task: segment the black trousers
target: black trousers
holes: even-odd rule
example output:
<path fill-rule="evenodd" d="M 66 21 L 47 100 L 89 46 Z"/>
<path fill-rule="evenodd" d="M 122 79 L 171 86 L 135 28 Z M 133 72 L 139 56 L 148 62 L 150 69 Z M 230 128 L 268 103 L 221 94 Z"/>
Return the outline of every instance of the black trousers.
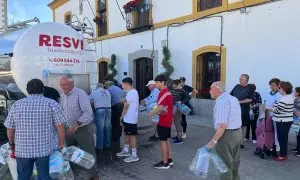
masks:
<path fill-rule="evenodd" d="M 287 156 L 288 142 L 288 137 L 289 131 L 293 122 L 276 122 L 277 134 L 278 139 L 280 147 L 280 156 L 283 157 Z"/>
<path fill-rule="evenodd" d="M 256 140 L 256 134 L 257 122 L 259 115 L 260 114 L 256 114 L 255 113 L 254 118 L 253 120 L 250 120 L 250 123 L 251 124 L 247 125 L 246 140 L 247 138 L 249 141 L 250 137 L 250 129 L 251 127 L 252 136 L 252 140 Z"/>
<path fill-rule="evenodd" d="M 112 139 L 111 137 L 112 142 L 114 142 L 119 141 L 122 134 L 122 128 L 120 124 L 120 120 L 122 113 L 123 109 L 123 105 L 124 104 L 120 103 L 118 104 L 117 104 L 113 106 L 112 107 L 111 123 L 112 127 Z"/>
<path fill-rule="evenodd" d="M 183 133 L 186 133 L 187 127 L 186 115 L 184 114 L 182 114 L 182 120 L 181 124 L 183 129 Z"/>

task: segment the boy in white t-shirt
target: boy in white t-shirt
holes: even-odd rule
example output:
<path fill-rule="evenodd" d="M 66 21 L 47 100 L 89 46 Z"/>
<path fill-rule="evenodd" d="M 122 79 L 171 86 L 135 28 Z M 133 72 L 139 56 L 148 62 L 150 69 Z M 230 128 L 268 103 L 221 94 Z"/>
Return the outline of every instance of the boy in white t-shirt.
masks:
<path fill-rule="evenodd" d="M 124 128 L 125 139 L 125 143 L 124 148 L 120 153 L 116 153 L 118 157 L 127 157 L 127 158 L 123 160 L 128 163 L 138 161 L 139 159 L 137 155 L 136 142 L 137 128 L 137 124 L 139 108 L 139 97 L 138 93 L 133 87 L 133 81 L 131 78 L 127 77 L 122 80 L 122 88 L 126 91 L 127 91 L 126 99 L 124 103 L 124 106 L 121 118 L 121 122 Z M 130 155 L 129 149 L 131 147 L 131 153 Z"/>

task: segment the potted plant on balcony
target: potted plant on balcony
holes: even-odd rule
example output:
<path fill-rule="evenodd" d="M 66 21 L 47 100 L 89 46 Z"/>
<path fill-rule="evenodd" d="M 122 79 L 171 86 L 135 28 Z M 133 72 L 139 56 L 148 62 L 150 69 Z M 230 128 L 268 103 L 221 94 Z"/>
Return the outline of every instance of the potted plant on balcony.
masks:
<path fill-rule="evenodd" d="M 131 12 L 137 9 L 137 6 L 139 2 L 139 0 L 134 0 L 130 1 L 123 6 L 124 9 L 126 14 Z"/>

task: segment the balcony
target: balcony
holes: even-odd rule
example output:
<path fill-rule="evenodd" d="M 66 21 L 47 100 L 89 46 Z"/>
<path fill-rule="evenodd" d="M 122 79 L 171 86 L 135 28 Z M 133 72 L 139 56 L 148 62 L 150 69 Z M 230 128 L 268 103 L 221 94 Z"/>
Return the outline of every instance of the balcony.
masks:
<path fill-rule="evenodd" d="M 151 29 L 151 28 L 153 24 L 151 14 L 152 5 L 151 4 L 143 3 L 138 3 L 134 4 L 129 4 L 131 5 L 126 4 L 124 7 L 126 15 L 126 29 L 132 33 L 136 33 L 144 31 Z"/>

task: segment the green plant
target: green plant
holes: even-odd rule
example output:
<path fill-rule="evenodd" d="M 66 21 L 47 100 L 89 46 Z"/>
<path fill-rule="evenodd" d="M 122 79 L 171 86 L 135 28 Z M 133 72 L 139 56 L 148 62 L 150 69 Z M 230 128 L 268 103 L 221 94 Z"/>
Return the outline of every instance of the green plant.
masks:
<path fill-rule="evenodd" d="M 166 46 L 164 46 L 163 49 L 163 55 L 164 57 L 162 61 L 162 64 L 166 71 L 163 74 L 167 77 L 168 81 L 168 84 L 172 81 L 171 76 L 172 75 L 174 71 L 174 67 L 172 65 L 170 60 L 171 58 L 171 54 L 169 48 Z"/>
<path fill-rule="evenodd" d="M 110 80 L 115 80 L 113 79 L 117 76 L 118 72 L 116 69 L 116 67 L 115 67 L 117 63 L 116 60 L 116 55 L 114 54 L 111 55 L 111 60 L 108 66 L 109 70 L 109 75 L 108 73 L 107 78 Z"/>

